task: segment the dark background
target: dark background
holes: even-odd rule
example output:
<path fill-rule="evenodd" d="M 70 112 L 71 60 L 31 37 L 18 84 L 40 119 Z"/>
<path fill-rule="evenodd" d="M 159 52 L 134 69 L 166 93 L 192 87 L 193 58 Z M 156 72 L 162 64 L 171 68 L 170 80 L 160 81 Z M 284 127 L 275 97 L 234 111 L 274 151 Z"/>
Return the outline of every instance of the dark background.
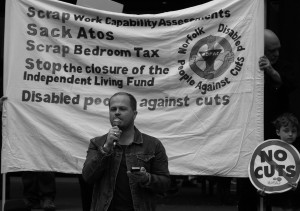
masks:
<path fill-rule="evenodd" d="M 284 1 L 276 0 L 266 0 L 266 11 L 265 15 L 266 19 L 266 27 L 274 31 L 280 38 L 282 47 L 280 53 L 280 57 L 292 63 L 297 73 L 297 77 L 299 80 L 300 64 L 300 40 L 298 34 L 300 23 L 300 12 L 295 0 Z M 116 0 L 116 2 L 124 4 L 123 13 L 140 14 L 153 14 L 181 9 L 209 2 L 209 0 L 187 0 L 183 1 L 161 0 L 141 1 L 143 0 Z M 6 0 L 0 0 L 0 38 L 1 42 L 0 49 L 0 55 L 1 61 L 0 66 L 1 76 L 3 76 L 3 59 L 4 37 L 5 4 Z M 297 89 L 290 94 L 291 109 L 300 120 L 300 93 L 299 82 Z M 62 0 L 75 5 L 77 0 Z M 1 92 L 2 94 L 3 82 L 2 77 L 0 81 Z"/>

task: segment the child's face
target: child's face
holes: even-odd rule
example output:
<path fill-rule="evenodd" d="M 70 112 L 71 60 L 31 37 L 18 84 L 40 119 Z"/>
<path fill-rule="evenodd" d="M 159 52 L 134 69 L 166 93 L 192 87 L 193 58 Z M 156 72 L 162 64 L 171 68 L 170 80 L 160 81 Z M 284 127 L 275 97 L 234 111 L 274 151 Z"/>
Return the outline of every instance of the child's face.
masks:
<path fill-rule="evenodd" d="M 279 131 L 278 129 L 277 132 L 276 130 L 278 137 L 279 135 L 280 139 L 290 144 L 292 144 L 295 140 L 297 136 L 297 128 L 292 126 L 291 124 L 290 124 L 286 126 L 282 126 Z"/>

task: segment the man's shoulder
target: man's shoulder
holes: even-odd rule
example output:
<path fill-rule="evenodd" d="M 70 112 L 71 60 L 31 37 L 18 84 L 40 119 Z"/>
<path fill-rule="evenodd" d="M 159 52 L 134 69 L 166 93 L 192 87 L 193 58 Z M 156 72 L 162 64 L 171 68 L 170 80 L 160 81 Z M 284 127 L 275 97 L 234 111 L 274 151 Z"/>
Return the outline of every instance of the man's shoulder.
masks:
<path fill-rule="evenodd" d="M 142 134 L 143 138 L 147 138 L 155 140 L 158 140 L 159 142 L 159 139 L 155 137 L 145 133 L 141 132 L 141 136 Z"/>
<path fill-rule="evenodd" d="M 102 136 L 98 136 L 91 139 L 90 142 L 97 145 L 102 146 L 104 143 L 106 139 L 107 134 L 106 134 Z"/>
<path fill-rule="evenodd" d="M 143 141 L 148 141 L 159 144 L 162 142 L 157 138 L 153 136 L 149 135 L 145 133 L 141 133 L 143 138 Z"/>

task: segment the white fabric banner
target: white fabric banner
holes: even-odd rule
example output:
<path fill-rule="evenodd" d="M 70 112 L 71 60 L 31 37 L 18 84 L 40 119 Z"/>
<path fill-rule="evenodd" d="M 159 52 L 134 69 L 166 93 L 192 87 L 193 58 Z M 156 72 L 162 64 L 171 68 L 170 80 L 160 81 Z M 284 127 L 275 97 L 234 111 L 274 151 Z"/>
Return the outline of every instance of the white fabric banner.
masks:
<path fill-rule="evenodd" d="M 241 177 L 247 176 L 247 167 L 254 149 L 263 139 L 263 74 L 258 68 L 258 59 L 263 53 L 263 0 L 215 0 L 205 4 L 181 10 L 152 15 L 133 15 L 96 10 L 51 0 L 8 0 L 6 8 L 4 83 L 5 94 L 8 98 L 4 105 L 3 120 L 2 173 L 28 170 L 53 171 L 68 173 L 80 173 L 86 156 L 86 152 L 91 138 L 105 134 L 110 127 L 108 116 L 108 100 L 111 95 L 120 91 L 132 93 L 138 100 L 138 113 L 135 125 L 143 132 L 158 138 L 164 143 L 169 159 L 169 166 L 171 174 L 186 175 L 211 175 Z"/>

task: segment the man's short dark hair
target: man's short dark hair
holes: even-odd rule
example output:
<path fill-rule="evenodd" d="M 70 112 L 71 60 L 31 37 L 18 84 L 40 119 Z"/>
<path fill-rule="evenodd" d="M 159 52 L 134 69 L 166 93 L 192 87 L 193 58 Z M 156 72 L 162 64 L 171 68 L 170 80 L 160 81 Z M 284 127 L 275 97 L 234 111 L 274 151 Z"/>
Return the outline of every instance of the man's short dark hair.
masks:
<path fill-rule="evenodd" d="M 123 95 L 128 96 L 130 100 L 130 104 L 133 111 L 136 111 L 137 107 L 137 102 L 134 96 L 133 95 L 126 92 L 118 92 L 113 95 L 111 97 L 109 101 L 109 106 L 110 108 L 110 103 L 112 98 L 119 95 Z"/>

